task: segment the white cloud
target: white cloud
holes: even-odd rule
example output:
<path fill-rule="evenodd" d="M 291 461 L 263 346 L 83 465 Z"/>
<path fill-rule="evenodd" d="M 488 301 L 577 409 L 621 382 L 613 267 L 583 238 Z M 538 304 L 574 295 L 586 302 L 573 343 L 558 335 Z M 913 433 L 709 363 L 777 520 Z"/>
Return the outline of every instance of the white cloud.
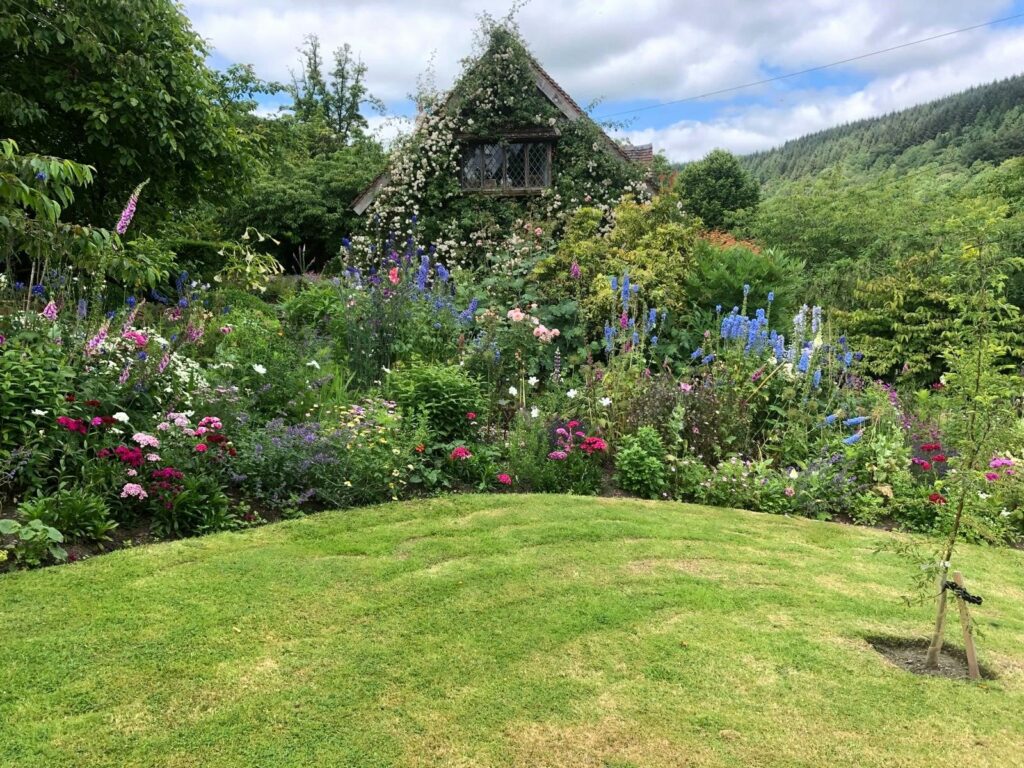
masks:
<path fill-rule="evenodd" d="M 582 105 L 601 97 L 612 104 L 596 111 L 614 111 L 614 103 L 641 100 L 669 101 L 827 63 L 1012 14 L 1012 0 L 900 0 L 778 0 L 768 3 L 740 0 L 651 0 L 533 0 L 516 17 L 522 33 L 543 65 Z M 287 81 L 305 34 L 318 33 L 326 54 L 347 41 L 367 65 L 370 91 L 393 104 L 403 101 L 433 58 L 439 87 L 447 87 L 458 72 L 460 60 L 472 51 L 477 13 L 483 9 L 499 17 L 507 11 L 510 0 L 186 0 L 186 8 L 197 30 L 229 61 L 253 63 L 261 77 Z M 628 132 L 638 141 L 649 137 L 675 160 L 699 156 L 716 145 L 740 151 L 763 148 L 814 129 L 902 107 L 1021 70 L 1021 28 L 997 25 L 861 60 L 821 74 L 824 83 L 850 75 L 869 84 L 850 95 L 829 89 L 793 91 L 786 84 L 742 91 L 743 97 L 757 96 L 762 104 L 734 114 L 728 110 L 732 94 L 714 101 L 715 116 L 703 122 L 668 123 L 672 110 L 643 112 L 639 123 L 661 127 Z"/>
<path fill-rule="evenodd" d="M 777 106 L 750 106 L 734 112 L 728 111 L 707 121 L 685 120 L 663 127 L 620 132 L 635 143 L 652 143 L 674 161 L 697 159 L 716 147 L 723 147 L 739 154 L 766 149 L 802 135 L 837 125 L 887 113 L 921 103 L 986 82 L 1020 73 L 1022 67 L 1018 52 L 1024 49 L 1024 29 L 1017 28 L 991 35 L 981 47 L 945 61 L 937 66 L 922 65 L 903 73 L 875 78 L 864 88 L 844 95 L 833 90 L 784 93 Z"/>

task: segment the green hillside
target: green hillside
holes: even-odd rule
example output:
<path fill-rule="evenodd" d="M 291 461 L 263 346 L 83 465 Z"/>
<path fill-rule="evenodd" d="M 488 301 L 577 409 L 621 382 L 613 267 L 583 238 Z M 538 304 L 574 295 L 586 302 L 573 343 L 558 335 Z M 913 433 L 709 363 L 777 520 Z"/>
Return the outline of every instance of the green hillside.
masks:
<path fill-rule="evenodd" d="M 791 140 L 780 147 L 746 156 L 741 161 L 763 183 L 798 179 L 841 164 L 870 175 L 891 169 L 911 171 L 930 164 L 966 168 L 977 162 L 997 164 L 1009 158 L 1024 154 L 1024 75 L 1018 75 L 894 113 L 846 124 Z"/>

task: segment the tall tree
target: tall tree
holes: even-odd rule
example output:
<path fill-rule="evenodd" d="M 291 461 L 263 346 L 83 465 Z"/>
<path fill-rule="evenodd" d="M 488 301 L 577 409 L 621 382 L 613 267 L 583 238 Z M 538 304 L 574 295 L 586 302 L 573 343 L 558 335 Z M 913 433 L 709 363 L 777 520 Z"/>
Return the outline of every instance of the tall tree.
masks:
<path fill-rule="evenodd" d="M 137 183 L 149 177 L 148 199 L 169 202 L 188 201 L 206 195 L 219 195 L 244 167 L 238 148 L 238 132 L 223 105 L 226 95 L 215 74 L 204 64 L 208 51 L 174 0 L 76 0 L 22 0 L 2 3 L 0 14 L 0 136 L 16 139 L 23 151 L 58 155 L 88 164 L 96 168 L 96 183 L 78 194 L 74 208 L 78 216 L 100 223 L 111 219 Z"/>
<path fill-rule="evenodd" d="M 741 167 L 736 157 L 726 150 L 714 149 L 702 160 L 689 164 L 683 168 L 678 177 L 679 190 L 690 210 L 700 216 L 708 228 L 719 229 L 725 225 L 727 214 L 738 210 L 751 208 L 757 205 L 760 197 L 759 185 L 748 172 Z"/>
<path fill-rule="evenodd" d="M 338 145 L 347 145 L 364 136 L 369 124 L 361 111 L 365 105 L 382 112 L 384 108 L 382 101 L 369 93 L 365 83 L 366 65 L 354 55 L 350 45 L 346 42 L 334 52 L 334 67 L 327 76 L 324 71 L 325 63 L 320 52 L 320 41 L 316 34 L 306 36 L 305 45 L 301 49 L 301 71 L 294 75 L 288 90 L 293 99 L 292 110 L 298 122 L 324 125 Z"/>

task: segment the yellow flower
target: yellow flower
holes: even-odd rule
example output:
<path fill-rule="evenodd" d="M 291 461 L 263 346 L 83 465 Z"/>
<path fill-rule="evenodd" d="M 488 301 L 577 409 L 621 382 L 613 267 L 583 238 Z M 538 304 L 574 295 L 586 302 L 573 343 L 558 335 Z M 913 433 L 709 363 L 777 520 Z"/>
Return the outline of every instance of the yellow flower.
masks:
<path fill-rule="evenodd" d="M 352 485 L 351 481 L 346 480 L 343 484 L 346 487 L 352 487 Z"/>

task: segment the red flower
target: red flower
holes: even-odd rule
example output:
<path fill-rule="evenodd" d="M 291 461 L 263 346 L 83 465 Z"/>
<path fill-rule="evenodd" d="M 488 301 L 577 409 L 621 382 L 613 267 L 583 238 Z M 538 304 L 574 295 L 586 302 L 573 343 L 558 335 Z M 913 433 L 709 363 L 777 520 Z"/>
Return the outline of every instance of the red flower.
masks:
<path fill-rule="evenodd" d="M 936 492 L 929 495 L 929 501 L 936 504 L 947 504 L 947 499 L 939 493 Z"/>
<path fill-rule="evenodd" d="M 137 447 L 131 447 L 120 445 L 115 448 L 114 451 L 120 461 L 134 468 L 139 468 L 142 464 L 144 459 L 142 449 Z"/>
<path fill-rule="evenodd" d="M 466 418 L 471 421 L 476 419 L 477 417 L 476 411 L 475 413 L 471 411 L 466 413 Z"/>
<path fill-rule="evenodd" d="M 70 431 L 85 434 L 87 433 L 87 428 L 85 424 L 82 420 L 73 418 L 66 416 L 59 416 L 56 421 L 59 425 Z"/>
<path fill-rule="evenodd" d="M 603 439 L 591 436 L 586 438 L 579 447 L 584 452 L 589 455 L 591 455 L 595 452 L 604 452 L 607 448 L 607 444 Z"/>
<path fill-rule="evenodd" d="M 464 446 L 458 446 L 451 451 L 450 458 L 452 460 L 466 460 L 472 456 L 471 452 Z"/>
<path fill-rule="evenodd" d="M 196 445 L 194 450 L 197 452 L 202 453 L 206 452 L 208 446 L 204 443 L 200 443 Z"/>
<path fill-rule="evenodd" d="M 398 267 L 393 267 L 388 271 L 388 276 L 390 281 L 393 285 L 397 285 L 400 280 Z"/>
<path fill-rule="evenodd" d="M 941 444 L 936 442 L 930 443 L 922 444 L 921 449 L 922 451 L 929 452 L 937 451 L 941 450 Z"/>
<path fill-rule="evenodd" d="M 85 405 L 91 408 L 96 408 L 100 407 L 101 403 L 99 400 L 92 399 L 85 401 Z"/>
<path fill-rule="evenodd" d="M 566 426 L 567 430 L 572 430 L 576 427 L 580 425 L 580 422 L 576 420 L 572 420 L 571 422 L 570 420 Z"/>
<path fill-rule="evenodd" d="M 497 475 L 497 480 L 500 484 L 508 486 L 512 484 L 512 480 L 510 476 L 506 473 L 502 473 Z"/>
<path fill-rule="evenodd" d="M 76 396 L 72 393 L 68 393 L 65 397 L 66 402 L 70 403 L 74 403 L 76 400 Z"/>
<path fill-rule="evenodd" d="M 416 445 L 414 449 L 416 453 L 420 453 L 421 455 L 425 450 L 425 445 L 421 443 Z"/>
<path fill-rule="evenodd" d="M 947 461 L 947 457 L 943 454 L 939 453 L 931 457 L 932 462 L 937 463 L 942 463 Z"/>

